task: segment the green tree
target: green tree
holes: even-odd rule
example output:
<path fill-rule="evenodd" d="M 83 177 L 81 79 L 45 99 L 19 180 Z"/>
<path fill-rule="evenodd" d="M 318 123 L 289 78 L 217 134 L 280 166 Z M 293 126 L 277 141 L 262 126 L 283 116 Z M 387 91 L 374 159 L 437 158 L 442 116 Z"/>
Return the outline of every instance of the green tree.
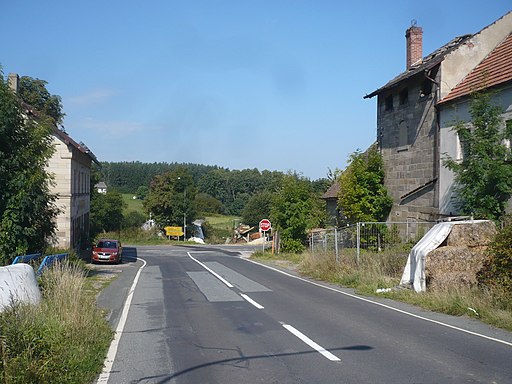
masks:
<path fill-rule="evenodd" d="M 138 199 L 144 200 L 149 192 L 149 187 L 144 185 L 145 186 L 139 186 L 137 189 L 136 195 Z"/>
<path fill-rule="evenodd" d="M 96 191 L 92 191 L 91 196 L 90 223 L 90 236 L 94 237 L 98 234 L 104 232 L 117 231 L 121 229 L 124 220 L 123 211 L 125 209 L 126 205 L 121 194 L 117 190 L 109 189 L 106 194 L 100 193 Z"/>
<path fill-rule="evenodd" d="M 340 175 L 338 180 L 340 187 L 338 195 L 338 207 L 342 213 L 346 218 L 347 223 L 384 221 L 392 205 L 392 200 L 384 186 L 384 175 L 382 158 L 375 144 L 364 153 L 357 151 L 350 155 L 349 164 L 345 170 Z"/>
<path fill-rule="evenodd" d="M 17 96 L 9 89 L 0 71 L 0 228 L 0 263 L 4 264 L 10 261 L 13 256 L 35 251 L 42 251 L 53 238 L 55 230 L 55 219 L 59 211 L 55 204 L 56 196 L 50 192 L 52 177 L 46 169 L 46 164 L 53 152 L 52 139 L 53 125 L 45 116 L 40 116 L 36 122 L 31 116 L 22 116 L 23 109 Z"/>
<path fill-rule="evenodd" d="M 463 151 L 462 162 L 445 155 L 443 163 L 446 167 L 454 172 L 456 185 L 455 201 L 459 209 L 465 214 L 471 214 L 477 217 L 496 220 L 503 216 L 507 202 L 510 198 L 512 193 L 512 170 L 510 149 L 503 143 L 512 138 L 512 124 L 504 125 L 501 117 L 502 109 L 492 103 L 492 93 L 475 93 L 472 97 L 470 107 L 471 123 L 460 121 L 453 127 L 459 137 Z"/>
<path fill-rule="evenodd" d="M 279 230 L 281 235 L 281 249 L 285 252 L 300 252 L 304 250 L 307 237 L 307 230 L 321 225 L 325 214 L 321 207 L 321 203 L 319 197 L 312 191 L 311 184 L 308 180 L 295 174 L 287 174 L 283 179 L 281 188 L 275 193 L 272 201 L 271 214 L 271 220 L 275 229 Z"/>
<path fill-rule="evenodd" d="M 51 118 L 56 125 L 61 125 L 65 115 L 62 111 L 62 104 L 60 96 L 50 94 L 46 88 L 47 82 L 43 80 L 33 78 L 26 76 L 21 76 L 19 83 L 19 95 L 23 101 L 27 103 L 41 113 Z"/>
<path fill-rule="evenodd" d="M 221 201 L 205 193 L 198 193 L 195 197 L 195 203 L 197 211 L 201 214 L 222 214 L 224 211 L 224 207 Z"/>
<path fill-rule="evenodd" d="M 131 211 L 124 215 L 123 224 L 123 228 L 138 228 L 142 226 L 146 221 L 146 215 L 138 211 Z"/>
<path fill-rule="evenodd" d="M 164 227 L 168 225 L 181 226 L 185 218 L 188 225 L 195 219 L 196 211 L 194 201 L 195 201 L 196 189 L 192 177 L 185 167 L 178 167 L 174 171 L 155 177 L 151 183 L 149 194 L 144 202 L 144 206 L 146 210 L 160 227 Z"/>
<path fill-rule="evenodd" d="M 252 226 L 257 226 L 262 219 L 269 219 L 272 205 L 273 194 L 270 192 L 264 191 L 251 196 L 242 211 L 242 219 L 243 223 Z"/>

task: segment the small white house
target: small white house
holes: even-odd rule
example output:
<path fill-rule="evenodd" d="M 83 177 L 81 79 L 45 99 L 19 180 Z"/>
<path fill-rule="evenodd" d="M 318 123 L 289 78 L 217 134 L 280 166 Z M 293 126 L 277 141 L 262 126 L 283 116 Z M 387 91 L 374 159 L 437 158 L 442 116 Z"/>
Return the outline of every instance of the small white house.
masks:
<path fill-rule="evenodd" d="M 98 193 L 106 194 L 107 192 L 107 185 L 103 182 L 99 182 L 94 186 Z"/>

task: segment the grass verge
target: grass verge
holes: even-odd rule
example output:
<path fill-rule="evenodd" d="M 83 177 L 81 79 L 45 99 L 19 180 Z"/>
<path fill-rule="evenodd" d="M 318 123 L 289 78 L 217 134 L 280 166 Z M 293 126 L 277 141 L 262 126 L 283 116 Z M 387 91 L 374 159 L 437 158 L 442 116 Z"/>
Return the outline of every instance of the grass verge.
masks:
<path fill-rule="evenodd" d="M 285 254 L 273 255 L 269 252 L 264 254 L 260 252 L 253 254 L 252 258 L 289 267 L 298 271 L 304 276 L 353 288 L 360 294 L 371 296 L 386 297 L 391 299 L 408 303 L 433 311 L 458 316 L 467 316 L 476 319 L 493 326 L 512 331 L 512 298 L 499 295 L 491 291 L 477 287 L 452 287 L 442 290 L 429 290 L 420 294 L 406 289 L 394 290 L 380 294 L 375 293 L 378 288 L 388 288 L 397 286 L 406 263 L 408 253 L 401 249 L 393 249 L 378 253 L 370 252 L 362 252 L 357 264 L 355 250 L 348 250 L 343 251 L 337 263 L 334 254 L 324 253 L 311 253 L 307 252 L 299 255 L 291 255 Z"/>
<path fill-rule="evenodd" d="M 67 383 L 80 384 L 91 383 L 102 369 L 104 357 L 112 339 L 113 332 L 96 305 L 95 296 L 85 290 L 86 271 L 77 263 L 64 262 L 56 264 L 44 272 L 40 281 L 43 297 L 42 301 L 38 306 L 15 304 L 0 314 L 0 382 L 9 383 Z"/>

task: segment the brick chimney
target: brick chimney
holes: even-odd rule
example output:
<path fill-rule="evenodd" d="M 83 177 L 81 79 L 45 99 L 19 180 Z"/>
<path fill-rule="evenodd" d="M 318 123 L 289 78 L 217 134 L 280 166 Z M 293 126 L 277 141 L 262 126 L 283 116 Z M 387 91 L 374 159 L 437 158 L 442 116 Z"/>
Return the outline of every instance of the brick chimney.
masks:
<path fill-rule="evenodd" d="M 18 93 L 19 81 L 19 77 L 18 75 L 14 73 L 10 73 L 8 76 L 8 85 L 11 90 L 16 93 Z"/>
<path fill-rule="evenodd" d="M 409 70 L 413 65 L 421 62 L 422 58 L 422 28 L 416 26 L 416 22 L 414 19 L 411 24 L 411 27 L 407 29 L 405 34 L 406 40 L 406 55 L 407 53 L 406 62 L 406 69 Z"/>

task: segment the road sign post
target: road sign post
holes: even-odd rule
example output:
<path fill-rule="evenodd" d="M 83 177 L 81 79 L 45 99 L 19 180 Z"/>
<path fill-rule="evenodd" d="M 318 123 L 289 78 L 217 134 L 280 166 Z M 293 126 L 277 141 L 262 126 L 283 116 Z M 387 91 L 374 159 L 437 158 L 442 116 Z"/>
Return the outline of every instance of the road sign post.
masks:
<path fill-rule="evenodd" d="M 264 254 L 266 239 L 266 232 L 270 230 L 271 230 L 271 222 L 267 219 L 262 219 L 259 223 L 259 227 L 260 229 L 263 233 L 263 243 L 262 241 L 263 252 Z"/>

